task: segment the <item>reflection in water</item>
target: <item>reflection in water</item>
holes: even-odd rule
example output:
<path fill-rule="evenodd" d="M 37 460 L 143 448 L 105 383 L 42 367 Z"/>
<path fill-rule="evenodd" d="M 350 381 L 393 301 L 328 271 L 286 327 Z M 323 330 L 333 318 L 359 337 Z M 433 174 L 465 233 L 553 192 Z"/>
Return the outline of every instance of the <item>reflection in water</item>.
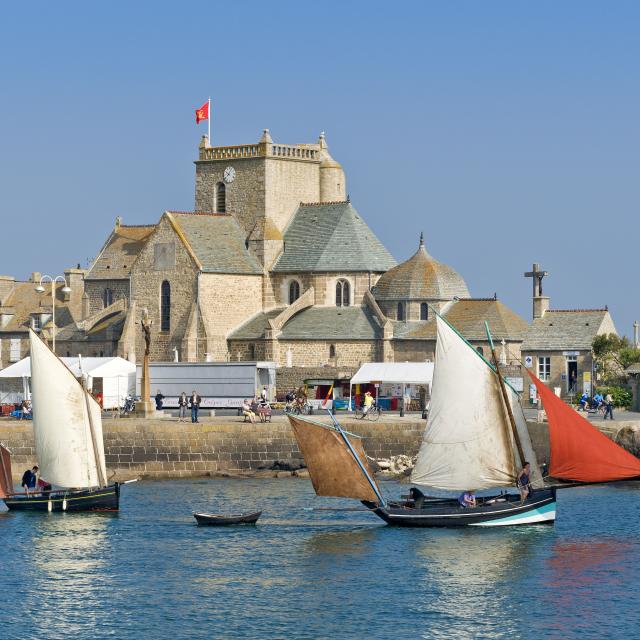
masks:
<path fill-rule="evenodd" d="M 106 532 L 110 521 L 117 516 L 105 514 L 29 514 L 28 523 L 33 529 L 33 544 L 26 559 L 33 577 L 32 586 L 26 597 L 25 605 L 39 613 L 33 618 L 35 637 L 59 637 L 71 631 L 84 628 L 88 631 L 92 628 L 94 619 L 93 613 L 100 605 L 100 601 L 108 587 L 108 575 L 103 570 L 108 553 L 109 541 Z"/>
<path fill-rule="evenodd" d="M 424 629 L 425 635 L 435 637 L 451 637 L 452 627 L 462 634 L 473 630 L 473 634 L 515 633 L 516 629 L 506 614 L 513 605 L 511 584 L 528 573 L 531 559 L 536 547 L 545 544 L 553 529 L 546 526 L 517 529 L 499 529 L 486 530 L 470 529 L 430 531 L 418 546 L 415 559 L 424 569 L 423 582 L 419 585 L 423 598 L 414 601 L 415 613 L 447 620 L 447 627 L 434 629 Z"/>
<path fill-rule="evenodd" d="M 594 629 L 599 629 L 603 638 L 607 635 L 604 630 L 608 624 L 615 624 L 603 602 L 609 599 L 618 600 L 625 597 L 630 585 L 620 578 L 625 572 L 629 563 L 638 556 L 639 544 L 635 541 L 617 538 L 602 538 L 578 541 L 555 541 L 546 564 L 549 592 L 553 597 L 547 599 L 550 617 L 547 623 L 548 627 L 558 633 L 564 635 L 569 631 L 588 633 Z"/>

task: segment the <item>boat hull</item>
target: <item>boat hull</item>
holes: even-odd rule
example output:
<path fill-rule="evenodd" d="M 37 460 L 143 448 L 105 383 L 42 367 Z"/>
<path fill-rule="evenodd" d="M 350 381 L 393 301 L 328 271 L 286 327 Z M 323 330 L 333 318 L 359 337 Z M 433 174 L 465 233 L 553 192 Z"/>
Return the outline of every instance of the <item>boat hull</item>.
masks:
<path fill-rule="evenodd" d="M 522 504 L 518 496 L 494 496 L 499 500 L 490 504 L 485 503 L 491 498 L 483 499 L 484 503 L 474 508 L 462 508 L 456 500 L 426 500 L 422 508 L 391 504 L 383 507 L 369 503 L 365 503 L 373 512 L 390 525 L 406 527 L 456 527 L 469 526 L 488 527 L 530 524 L 553 524 L 556 516 L 556 496 L 555 489 L 538 490 Z"/>
<path fill-rule="evenodd" d="M 215 526 L 224 526 L 244 524 L 255 524 L 259 518 L 262 512 L 262 511 L 245 514 L 227 515 L 217 514 L 212 514 L 197 512 L 193 514 L 198 524 L 198 525 Z"/>
<path fill-rule="evenodd" d="M 116 483 L 101 489 L 63 490 L 40 493 L 33 493 L 29 495 L 15 495 L 4 498 L 5 503 L 9 510 L 52 512 L 73 512 L 118 511 L 119 505 L 120 485 Z"/>

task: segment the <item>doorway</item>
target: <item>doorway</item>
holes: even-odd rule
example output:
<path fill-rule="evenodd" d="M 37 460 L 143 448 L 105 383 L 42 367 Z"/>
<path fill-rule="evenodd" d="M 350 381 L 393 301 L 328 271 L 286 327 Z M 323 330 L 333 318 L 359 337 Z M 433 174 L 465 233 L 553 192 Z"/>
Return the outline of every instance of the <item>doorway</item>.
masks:
<path fill-rule="evenodd" d="M 577 393 L 578 387 L 578 369 L 577 356 L 567 356 L 567 390 L 568 394 L 573 394 Z"/>

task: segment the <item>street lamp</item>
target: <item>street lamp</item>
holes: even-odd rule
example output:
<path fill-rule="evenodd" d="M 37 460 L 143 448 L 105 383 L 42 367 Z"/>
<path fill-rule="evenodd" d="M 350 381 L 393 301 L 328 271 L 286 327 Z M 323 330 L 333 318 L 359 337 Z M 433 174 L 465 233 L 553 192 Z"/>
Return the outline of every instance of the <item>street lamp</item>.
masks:
<path fill-rule="evenodd" d="M 39 284 L 34 289 L 39 293 L 44 293 L 45 289 L 42 282 L 47 281 L 51 282 L 52 310 L 52 339 L 53 351 L 55 355 L 56 328 L 55 319 L 55 282 L 63 282 L 64 286 L 61 290 L 63 294 L 67 295 L 67 294 L 71 293 L 71 289 L 68 285 L 64 276 L 56 276 L 55 278 L 48 275 L 41 276 Z"/>

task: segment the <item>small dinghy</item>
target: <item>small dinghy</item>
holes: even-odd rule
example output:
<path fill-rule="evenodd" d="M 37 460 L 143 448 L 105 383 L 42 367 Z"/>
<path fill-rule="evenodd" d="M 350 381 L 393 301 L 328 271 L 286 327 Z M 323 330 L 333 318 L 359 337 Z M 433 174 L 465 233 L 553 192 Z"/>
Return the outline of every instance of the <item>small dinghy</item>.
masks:
<path fill-rule="evenodd" d="M 199 512 L 194 512 L 194 516 L 199 526 L 200 525 L 221 526 L 228 525 L 255 524 L 261 515 L 261 511 L 256 512 L 241 514 L 215 514 Z"/>

